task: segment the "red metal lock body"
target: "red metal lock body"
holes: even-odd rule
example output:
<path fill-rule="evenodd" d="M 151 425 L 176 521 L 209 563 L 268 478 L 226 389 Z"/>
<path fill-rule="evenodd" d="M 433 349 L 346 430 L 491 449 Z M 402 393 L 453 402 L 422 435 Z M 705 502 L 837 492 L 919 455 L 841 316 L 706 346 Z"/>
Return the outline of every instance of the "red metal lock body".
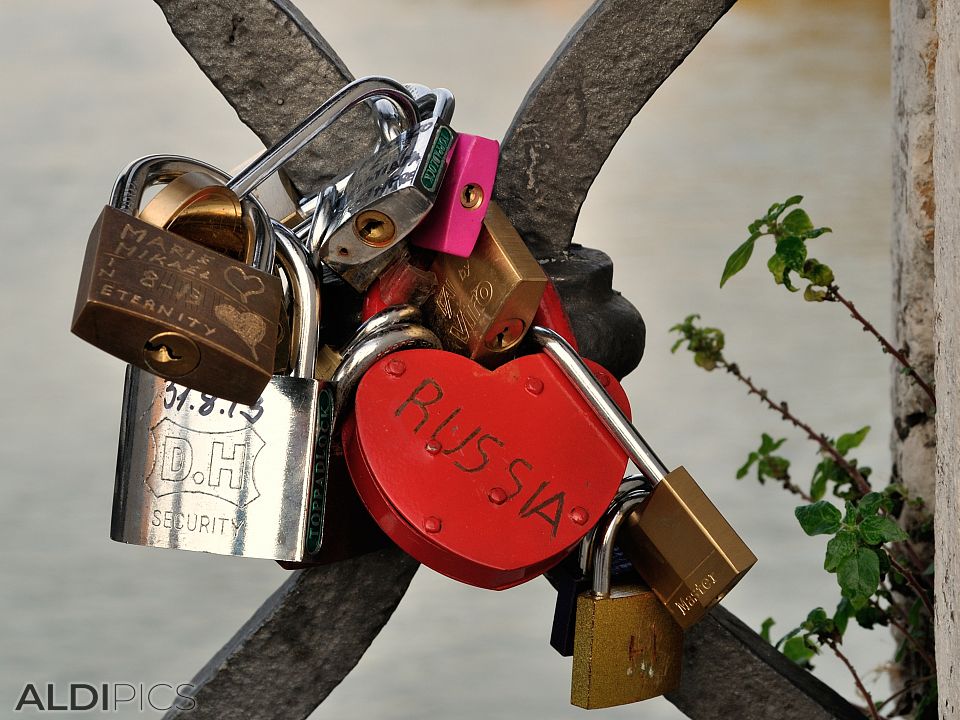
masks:
<path fill-rule="evenodd" d="M 436 350 L 412 350 L 395 353 L 373 366 L 359 383 L 353 415 L 344 425 L 343 440 L 348 467 L 360 497 L 383 531 L 400 547 L 427 566 L 461 582 L 490 589 L 505 589 L 534 578 L 559 562 L 601 516 L 616 493 L 626 468 L 627 457 L 556 365 L 542 353 L 520 357 L 492 371 L 460 355 Z M 591 370 L 628 415 L 630 405 L 619 383 L 606 371 L 590 362 Z"/>

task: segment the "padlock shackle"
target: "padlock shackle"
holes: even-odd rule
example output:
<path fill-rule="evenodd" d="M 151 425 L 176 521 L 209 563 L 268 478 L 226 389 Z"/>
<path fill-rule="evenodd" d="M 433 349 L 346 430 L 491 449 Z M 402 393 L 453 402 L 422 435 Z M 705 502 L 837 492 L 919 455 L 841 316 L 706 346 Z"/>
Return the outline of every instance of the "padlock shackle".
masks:
<path fill-rule="evenodd" d="M 591 590 L 594 597 L 601 598 L 609 597 L 611 584 L 611 567 L 616 537 L 621 525 L 628 515 L 645 501 L 650 494 L 648 489 L 634 489 L 618 496 L 594 530 L 593 541 L 592 575 Z"/>
<path fill-rule="evenodd" d="M 226 184 L 230 177 L 227 173 L 208 163 L 188 157 L 175 155 L 149 155 L 134 160 L 119 173 L 111 192 L 109 205 L 130 215 L 137 215 L 144 192 L 151 186 L 169 182 L 189 172 L 203 172 Z M 255 229 L 255 245 L 251 265 L 256 268 L 268 273 L 273 271 L 276 247 L 276 242 L 268 212 L 255 196 L 241 199 L 245 214 L 249 213 Z"/>
<path fill-rule="evenodd" d="M 315 374 L 321 307 L 321 296 L 305 250 L 293 232 L 274 219 L 271 224 L 276 235 L 277 260 L 286 273 L 295 309 L 294 317 L 297 327 L 291 338 L 291 365 L 293 377 L 314 380 Z"/>
<path fill-rule="evenodd" d="M 227 187 L 234 191 L 241 199 L 247 197 L 253 190 L 354 105 L 373 97 L 388 100 L 394 103 L 412 128 L 418 123 L 418 113 L 416 104 L 409 92 L 403 85 L 389 78 L 373 76 L 358 79 L 342 88 L 323 103 L 285 136 L 253 161 L 227 182 Z"/>
<path fill-rule="evenodd" d="M 339 366 L 331 378 L 331 382 L 335 388 L 335 427 L 361 379 L 369 369 L 386 355 L 404 349 L 424 348 L 433 349 L 441 349 L 441 342 L 433 332 L 419 324 L 404 322 L 394 322 L 349 345 Z M 396 315 L 395 308 L 388 308 L 379 314 Z"/>
<path fill-rule="evenodd" d="M 580 543 L 578 549 L 578 568 L 580 572 L 580 577 L 585 578 L 589 577 L 593 563 L 593 558 L 596 536 L 602 524 L 602 520 L 590 530 Z M 621 482 L 616 495 L 608 507 L 608 511 L 612 511 L 619 502 L 629 493 L 640 490 L 651 491 L 651 485 L 642 474 L 638 474 L 625 476 Z"/>
<path fill-rule="evenodd" d="M 670 472 L 596 379 L 575 350 L 557 333 L 541 326 L 535 326 L 528 332 L 563 372 L 595 412 L 604 425 L 647 479 L 653 484 L 661 481 Z"/>
<path fill-rule="evenodd" d="M 351 353 L 356 346 L 368 338 L 398 324 L 422 324 L 422 313 L 418 307 L 411 305 L 396 305 L 387 307 L 371 316 L 358 327 L 353 337 L 344 348 L 341 354 L 345 356 Z"/>
<path fill-rule="evenodd" d="M 415 99 L 421 119 L 426 119 L 432 117 L 449 124 L 452 118 L 455 107 L 455 98 L 452 92 L 445 88 L 433 88 L 417 83 L 406 83 L 405 86 Z"/>

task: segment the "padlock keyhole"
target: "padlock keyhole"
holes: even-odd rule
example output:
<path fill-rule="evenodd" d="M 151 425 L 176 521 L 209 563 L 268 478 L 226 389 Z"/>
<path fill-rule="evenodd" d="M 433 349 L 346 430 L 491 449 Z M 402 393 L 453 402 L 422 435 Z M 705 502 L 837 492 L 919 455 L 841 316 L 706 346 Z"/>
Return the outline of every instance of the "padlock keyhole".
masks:
<path fill-rule="evenodd" d="M 176 354 L 168 345 L 161 343 L 155 344 L 148 341 L 145 345 L 145 352 L 153 356 L 152 359 L 154 363 L 167 363 L 182 360 L 182 356 Z"/>
<path fill-rule="evenodd" d="M 375 247 L 382 247 L 391 243 L 396 235 L 396 226 L 390 217 L 381 212 L 373 210 L 365 210 L 358 215 L 354 223 L 355 232 L 361 241 L 368 245 Z"/>

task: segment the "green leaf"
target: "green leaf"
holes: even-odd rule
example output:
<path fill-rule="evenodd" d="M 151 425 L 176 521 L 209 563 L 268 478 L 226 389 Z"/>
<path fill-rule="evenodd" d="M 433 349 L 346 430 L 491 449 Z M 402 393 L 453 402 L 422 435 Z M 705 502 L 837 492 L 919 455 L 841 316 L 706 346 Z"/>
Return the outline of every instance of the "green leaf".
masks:
<path fill-rule="evenodd" d="M 828 501 L 822 500 L 809 505 L 795 507 L 795 515 L 805 533 L 811 536 L 822 534 L 833 534 L 837 532 L 840 526 L 841 514 L 839 510 Z"/>
<path fill-rule="evenodd" d="M 854 553 L 857 549 L 859 544 L 857 534 L 849 530 L 841 529 L 837 533 L 827 544 L 824 565 L 824 569 L 829 572 L 836 572 L 841 562 Z"/>
<path fill-rule="evenodd" d="M 803 296 L 804 300 L 808 302 L 823 302 L 827 296 L 827 292 L 824 290 L 816 290 L 812 284 L 805 288 Z"/>
<path fill-rule="evenodd" d="M 805 233 L 814 229 L 813 223 L 804 209 L 796 208 L 785 216 L 781 222 L 781 225 L 785 233 L 790 235 L 803 236 Z"/>
<path fill-rule="evenodd" d="M 770 630 L 775 623 L 772 617 L 767 617 L 763 622 L 761 626 L 760 635 L 764 640 L 771 644 Z"/>
<path fill-rule="evenodd" d="M 887 516 L 874 515 L 863 520 L 858 527 L 861 536 L 866 544 L 877 545 L 887 542 L 905 541 L 909 536 L 893 519 Z"/>
<path fill-rule="evenodd" d="M 711 371 L 717 367 L 717 360 L 712 354 L 705 352 L 696 352 L 694 355 L 694 361 L 696 365 L 708 371 Z"/>
<path fill-rule="evenodd" d="M 799 204 L 803 199 L 803 195 L 793 195 L 786 200 L 783 204 L 784 208 L 794 205 Z"/>
<path fill-rule="evenodd" d="M 778 254 L 774 254 L 768 261 L 767 266 L 778 285 L 783 285 L 792 291 L 797 291 L 790 282 L 788 275 L 789 271 L 785 259 Z"/>
<path fill-rule="evenodd" d="M 776 441 L 774 441 L 772 437 L 766 433 L 762 433 L 761 444 L 758 452 L 761 454 L 766 455 L 778 449 L 786 442 L 786 438 L 782 438 Z"/>
<path fill-rule="evenodd" d="M 759 456 L 756 452 L 751 452 L 745 464 L 738 469 L 736 473 L 736 479 L 741 479 L 747 475 L 751 466 L 756 462 Z"/>
<path fill-rule="evenodd" d="M 854 614 L 854 609 L 848 599 L 842 598 L 836 609 L 834 616 L 834 623 L 841 638 L 846 630 L 849 620 Z"/>
<path fill-rule="evenodd" d="M 876 492 L 870 492 L 863 496 L 857 505 L 857 513 L 860 518 L 865 518 L 877 515 L 884 503 L 884 497 L 882 493 Z"/>
<path fill-rule="evenodd" d="M 843 560 L 840 564 L 837 571 L 837 579 L 844 597 L 850 598 L 856 608 L 858 601 L 864 601 L 876 591 L 880 581 L 879 557 L 875 551 L 869 548 L 859 547 L 854 553 Z"/>
<path fill-rule="evenodd" d="M 720 283 L 721 289 L 727 281 L 745 267 L 750 259 L 754 248 L 755 241 L 760 234 L 754 232 L 749 239 L 739 246 L 729 257 L 723 271 Z"/>
<path fill-rule="evenodd" d="M 808 645 L 806 639 L 802 636 L 796 636 L 791 638 L 784 644 L 782 652 L 789 659 L 802 667 L 810 666 L 809 660 L 815 656 L 816 651 Z"/>
<path fill-rule="evenodd" d="M 815 259 L 811 258 L 805 261 L 801 272 L 801 276 L 810 281 L 812 285 L 825 287 L 834 282 L 835 278 L 831 268 Z"/>
<path fill-rule="evenodd" d="M 813 477 L 811 481 L 811 489 L 810 494 L 812 499 L 815 501 L 821 500 L 826 492 L 828 479 L 830 475 L 829 472 L 833 464 L 830 459 L 826 458 L 816 466 Z"/>
<path fill-rule="evenodd" d="M 859 625 L 866 629 L 871 629 L 877 625 L 886 626 L 889 624 L 888 615 L 884 610 L 874 605 L 868 605 L 856 611 L 855 617 Z"/>
<path fill-rule="evenodd" d="M 837 450 L 841 455 L 845 455 L 849 450 L 859 446 L 866 437 L 870 430 L 870 426 L 864 426 L 855 432 L 841 435 L 837 440 L 836 445 Z"/>
<path fill-rule="evenodd" d="M 775 251 L 777 255 L 783 258 L 788 269 L 798 272 L 801 272 L 807 256 L 807 250 L 804 242 L 800 237 L 792 236 L 785 236 L 777 242 Z"/>
<path fill-rule="evenodd" d="M 818 607 L 809 612 L 807 617 L 803 625 L 805 629 L 811 632 L 819 632 L 832 630 L 831 621 L 822 607 Z"/>
<path fill-rule="evenodd" d="M 814 239 L 826 233 L 832 232 L 832 229 L 828 227 L 823 227 L 819 228 L 816 228 L 805 233 L 805 239 Z"/>

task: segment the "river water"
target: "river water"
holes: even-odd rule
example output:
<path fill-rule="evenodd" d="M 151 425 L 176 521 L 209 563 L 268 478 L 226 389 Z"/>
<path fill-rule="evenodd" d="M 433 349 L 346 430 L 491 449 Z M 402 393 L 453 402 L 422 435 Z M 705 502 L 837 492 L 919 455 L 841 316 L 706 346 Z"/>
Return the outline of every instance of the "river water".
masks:
<path fill-rule="evenodd" d="M 778 620 L 773 634 L 789 629 L 818 604 L 830 608 L 839 600 L 835 582 L 821 570 L 823 540 L 804 536 L 793 519 L 793 499 L 777 488 L 733 479 L 736 469 L 764 431 L 791 438 L 784 449 L 803 484 L 816 461 L 813 449 L 726 376 L 704 373 L 684 355 L 671 356 L 668 327 L 693 311 L 727 332 L 727 354 L 811 424 L 831 435 L 873 425 L 859 457 L 883 479 L 888 469 L 888 362 L 835 306 L 812 306 L 774 286 L 762 265 L 765 254 L 721 291 L 717 283 L 726 255 L 746 237 L 745 226 L 771 203 L 801 192 L 815 223 L 831 225 L 835 233 L 815 241 L 818 256 L 833 266 L 840 283 L 879 327 L 889 328 L 890 119 L 887 8 L 869 0 L 741 0 L 642 111 L 614 151 L 583 210 L 575 241 L 605 250 L 615 258 L 615 286 L 642 311 L 648 326 L 647 357 L 626 382 L 638 425 L 667 461 L 689 468 L 759 557 L 759 563 L 723 603 L 756 629 L 768 615 Z M 25 683 L 186 682 L 286 576 L 274 563 L 125 547 L 107 539 L 123 366 L 68 334 L 78 271 L 89 228 L 118 169 L 134 156 L 171 150 L 229 167 L 258 151 L 257 144 L 171 36 L 157 7 L 145 0 L 7 0 L 0 5 L 0 129 L 5 140 L 0 219 L 7 261 L 0 264 L 5 388 L 0 428 L 0 716 L 15 704 Z M 541 579 L 500 594 L 466 587 L 423 569 L 390 623 L 356 669 L 317 712 L 315 718 L 503 717 L 583 717 L 568 704 L 570 664 L 547 645 L 555 593 Z M 573 0 L 481 3 L 383 0 L 348 5 L 306 0 L 299 3 L 357 75 L 379 73 L 455 90 L 457 129 L 500 138 L 530 82 L 587 3 Z M 885 632 L 850 631 L 846 650 L 881 696 L 889 685 L 883 666 L 894 647 Z M 670 704 L 662 700 L 594 713 L 596 717 L 679 718 Z M 818 657 L 816 673 L 852 698 L 852 685 L 838 662 Z M 398 41 L 383 42 L 386 25 Z"/>

